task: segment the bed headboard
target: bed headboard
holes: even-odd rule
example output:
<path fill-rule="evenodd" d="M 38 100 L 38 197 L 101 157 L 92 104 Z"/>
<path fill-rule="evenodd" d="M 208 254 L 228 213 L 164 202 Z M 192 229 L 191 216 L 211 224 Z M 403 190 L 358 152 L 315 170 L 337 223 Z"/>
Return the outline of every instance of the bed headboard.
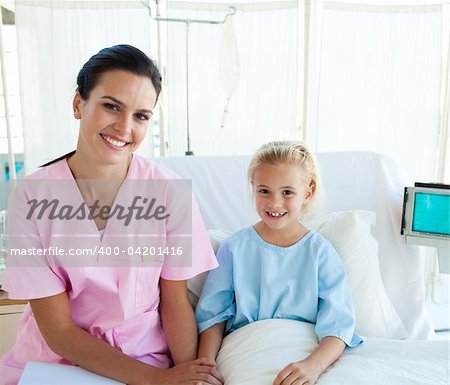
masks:
<path fill-rule="evenodd" d="M 412 339 L 429 339 L 433 333 L 431 320 L 425 307 L 423 279 L 420 269 L 420 258 L 417 248 L 406 245 L 400 231 L 403 190 L 408 181 L 390 158 L 372 152 L 337 152 L 316 154 L 321 171 L 326 199 L 325 212 L 361 209 L 376 212 L 376 224 L 372 232 L 379 244 L 379 257 L 381 273 L 386 290 L 390 298 Z M 252 205 L 249 187 L 246 176 L 249 156 L 189 156 L 187 157 L 176 157 L 154 158 L 157 162 L 175 171 L 179 176 L 192 180 L 193 191 L 200 207 L 207 229 L 217 229 L 235 231 L 256 222 L 258 218 Z"/>

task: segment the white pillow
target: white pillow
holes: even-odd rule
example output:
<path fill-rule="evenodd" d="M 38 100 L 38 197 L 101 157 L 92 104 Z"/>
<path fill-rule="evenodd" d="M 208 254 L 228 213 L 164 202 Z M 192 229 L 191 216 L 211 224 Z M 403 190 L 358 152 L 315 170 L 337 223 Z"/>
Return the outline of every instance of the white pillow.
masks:
<path fill-rule="evenodd" d="M 316 220 L 305 223 L 307 227 L 319 233 L 331 242 L 341 257 L 345 265 L 355 310 L 356 324 L 356 331 L 362 336 L 402 339 L 407 337 L 407 332 L 401 320 L 395 310 L 385 290 L 380 271 L 378 257 L 378 244 L 371 232 L 371 228 L 375 223 L 375 212 L 357 210 L 353 211 L 336 212 L 325 215 Z M 195 306 L 198 301 L 207 273 L 203 273 L 188 281 L 191 303 Z M 223 240 L 232 233 L 219 230 L 209 230 L 208 233 L 215 252 Z"/>
<path fill-rule="evenodd" d="M 187 281 L 188 295 L 191 305 L 195 308 L 197 304 L 204 284 L 207 276 L 207 272 L 203 272 Z M 213 249 L 216 254 L 221 243 L 227 237 L 233 233 L 221 230 L 213 229 L 208 231 L 208 235 Z"/>
<path fill-rule="evenodd" d="M 370 337 L 378 337 L 400 339 L 406 338 L 408 334 L 401 320 L 391 302 L 385 290 L 380 271 L 378 256 L 378 243 L 371 233 L 371 229 L 375 222 L 375 212 L 356 210 L 330 213 L 313 222 L 306 223 L 307 227 L 318 232 L 331 242 L 342 259 L 345 265 L 354 305 L 356 320 L 356 330 L 359 334 Z"/>

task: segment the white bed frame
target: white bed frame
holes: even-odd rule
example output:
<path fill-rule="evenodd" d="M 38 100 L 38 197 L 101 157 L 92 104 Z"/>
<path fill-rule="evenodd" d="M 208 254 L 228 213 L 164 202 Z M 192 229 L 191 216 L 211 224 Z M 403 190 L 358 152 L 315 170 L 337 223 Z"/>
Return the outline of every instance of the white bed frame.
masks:
<path fill-rule="evenodd" d="M 376 213 L 376 224 L 372 232 L 379 245 L 379 258 L 381 274 L 386 291 L 408 333 L 407 340 L 368 338 L 363 346 L 345 351 L 342 357 L 319 378 L 318 385 L 376 384 L 393 385 L 403 384 L 426 385 L 444 385 L 449 383 L 449 341 L 433 340 L 435 336 L 430 317 L 425 306 L 423 279 L 420 268 L 420 256 L 417 249 L 406 244 L 400 232 L 403 189 L 409 183 L 390 159 L 375 153 L 364 152 L 316 153 L 322 173 L 324 188 L 328 197 L 324 212 L 332 212 L 348 210 L 368 210 Z M 155 158 L 157 162 L 173 170 L 181 177 L 192 180 L 192 188 L 200 207 L 207 229 L 219 229 L 233 232 L 254 223 L 258 220 L 252 205 L 246 175 L 249 156 L 231 156 L 205 157 L 204 156 Z M 305 348 L 304 344 L 311 341 L 304 331 L 305 326 L 282 320 L 267 320 L 256 322 L 228 335 L 225 339 L 218 357 L 219 368 L 226 378 L 226 385 L 271 385 L 278 370 L 291 361 L 300 359 L 300 347 Z M 297 345 L 292 345 L 293 337 L 297 338 Z"/>
<path fill-rule="evenodd" d="M 434 335 L 430 320 L 424 304 L 424 295 L 419 257 L 416 250 L 406 245 L 400 233 L 401 209 L 404 180 L 391 160 L 376 154 L 364 152 L 317 153 L 322 172 L 324 184 L 328 197 L 327 212 L 361 209 L 375 212 L 377 216 L 374 234 L 379 244 L 379 255 L 381 274 L 389 297 L 408 332 L 408 341 L 367 337 L 363 345 L 353 349 L 347 349 L 339 360 L 335 363 L 319 378 L 317 385 L 404 385 L 449 385 L 449 341 L 430 340 Z M 292 320 L 263 320 L 245 326 L 230 334 L 225 338 L 217 359 L 218 367 L 226 379 L 225 385 L 271 385 L 278 371 L 288 363 L 300 359 L 311 352 L 317 343 L 312 325 Z M 159 163 L 173 170 L 181 177 L 192 180 L 193 190 L 203 215 L 207 229 L 234 231 L 258 221 L 252 205 L 246 175 L 249 157 L 169 157 L 154 159 Z M 48 384 L 72 383 L 118 383 L 111 380 L 97 376 L 81 368 L 30 362 L 27 366 L 21 384 L 33 384 L 37 381 Z"/>
<path fill-rule="evenodd" d="M 379 259 L 382 278 L 388 295 L 409 334 L 409 339 L 432 339 L 434 335 L 431 319 L 425 306 L 425 297 L 418 250 L 413 246 L 406 245 L 404 238 L 400 233 L 403 192 L 403 188 L 408 183 L 391 159 L 371 152 L 316 153 L 321 170 L 324 188 L 327 198 L 324 212 L 362 209 L 376 212 L 376 224 L 373 234 L 379 244 Z M 155 158 L 157 162 L 175 171 L 179 176 L 192 180 L 192 188 L 200 207 L 207 229 L 219 229 L 233 232 L 256 222 L 257 217 L 250 198 L 250 191 L 246 175 L 249 157 L 243 156 L 227 156 L 209 157 L 190 156 L 178 157 Z"/>

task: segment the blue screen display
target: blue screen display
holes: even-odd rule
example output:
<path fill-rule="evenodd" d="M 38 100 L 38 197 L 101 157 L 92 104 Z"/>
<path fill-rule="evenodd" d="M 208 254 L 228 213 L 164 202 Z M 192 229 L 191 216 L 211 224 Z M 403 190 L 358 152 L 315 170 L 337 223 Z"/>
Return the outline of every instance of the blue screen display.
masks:
<path fill-rule="evenodd" d="M 450 235 L 450 195 L 439 194 L 421 193 L 416 192 L 415 197 L 413 218 L 412 229 L 413 231 L 446 235 Z"/>

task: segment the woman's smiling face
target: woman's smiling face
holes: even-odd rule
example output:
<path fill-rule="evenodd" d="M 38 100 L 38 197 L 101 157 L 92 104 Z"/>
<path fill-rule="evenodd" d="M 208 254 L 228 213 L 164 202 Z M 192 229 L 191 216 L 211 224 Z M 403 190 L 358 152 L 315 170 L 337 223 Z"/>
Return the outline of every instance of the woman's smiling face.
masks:
<path fill-rule="evenodd" d="M 122 70 L 113 70 L 103 73 L 97 84 L 91 91 L 87 100 L 82 99 L 78 92 L 75 96 L 73 103 L 75 117 L 80 120 L 80 130 L 77 150 L 92 157 L 100 164 L 118 164 L 128 161 L 132 153 L 137 149 L 144 139 L 149 123 L 153 114 L 153 109 L 157 99 L 157 93 L 150 78 L 138 76 L 130 72 Z"/>

